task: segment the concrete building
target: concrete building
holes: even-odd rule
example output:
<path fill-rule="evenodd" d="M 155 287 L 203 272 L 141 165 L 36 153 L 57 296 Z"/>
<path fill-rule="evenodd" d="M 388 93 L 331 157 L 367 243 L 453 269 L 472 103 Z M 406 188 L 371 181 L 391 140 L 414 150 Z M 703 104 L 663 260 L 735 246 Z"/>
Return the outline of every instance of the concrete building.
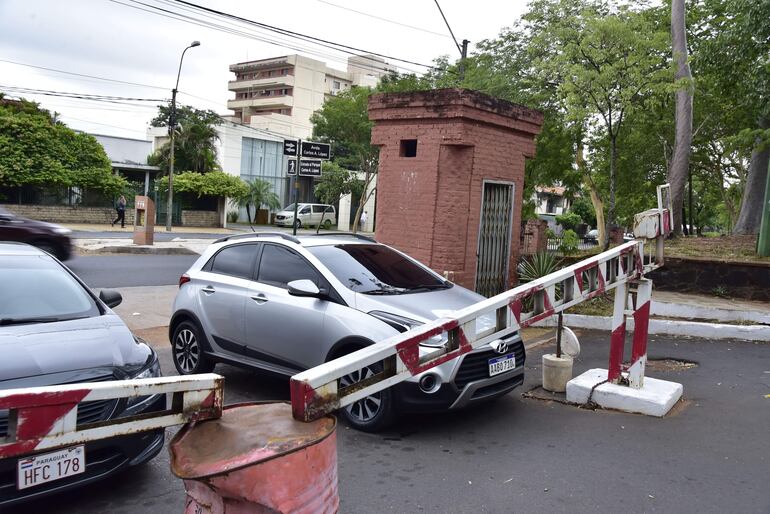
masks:
<path fill-rule="evenodd" d="M 114 172 L 123 176 L 133 182 L 144 182 L 144 187 L 139 191 L 146 196 L 150 191 L 150 182 L 160 170 L 157 166 L 147 165 L 147 158 L 154 150 L 152 140 L 145 140 L 98 134 L 92 134 L 95 139 L 102 145 L 110 161 Z"/>
<path fill-rule="evenodd" d="M 233 121 L 298 138 L 307 139 L 312 135 L 311 115 L 321 108 L 326 98 L 348 89 L 352 86 L 375 86 L 381 77 L 392 69 L 382 58 L 368 55 L 348 57 L 347 71 L 335 70 L 323 62 L 296 54 L 292 55 L 232 64 L 229 68 L 235 75 L 235 80 L 228 82 L 228 88 L 236 96 L 228 102 L 227 107 L 234 111 Z"/>
<path fill-rule="evenodd" d="M 566 189 L 561 186 L 546 187 L 542 186 L 537 186 L 532 199 L 535 204 L 535 212 L 539 215 L 549 215 L 553 216 L 562 214 L 568 211 L 571 204 L 570 198 L 564 194 Z"/>

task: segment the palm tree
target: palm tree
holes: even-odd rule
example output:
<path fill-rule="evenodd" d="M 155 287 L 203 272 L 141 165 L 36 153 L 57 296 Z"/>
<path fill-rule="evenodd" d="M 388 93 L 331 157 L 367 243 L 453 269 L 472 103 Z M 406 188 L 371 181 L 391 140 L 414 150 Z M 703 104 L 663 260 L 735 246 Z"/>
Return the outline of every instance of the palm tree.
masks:
<path fill-rule="evenodd" d="M 255 208 L 254 222 L 256 220 L 256 216 L 260 206 L 264 205 L 271 209 L 276 209 L 280 208 L 280 202 L 278 196 L 272 190 L 272 184 L 264 180 L 257 179 L 249 183 L 249 189 L 245 195 L 237 199 L 238 206 L 245 206 L 247 210 L 247 214 L 250 224 L 252 220 L 250 208 L 253 204 Z"/>

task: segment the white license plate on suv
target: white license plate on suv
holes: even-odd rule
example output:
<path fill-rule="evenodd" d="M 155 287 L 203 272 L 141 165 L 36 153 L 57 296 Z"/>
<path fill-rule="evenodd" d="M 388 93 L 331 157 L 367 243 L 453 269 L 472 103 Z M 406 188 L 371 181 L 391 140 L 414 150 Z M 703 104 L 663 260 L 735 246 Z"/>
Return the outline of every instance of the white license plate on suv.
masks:
<path fill-rule="evenodd" d="M 489 376 L 491 377 L 505 372 L 513 369 L 516 367 L 515 360 L 515 354 L 511 353 L 502 356 L 491 359 L 490 358 L 488 362 L 489 366 Z"/>
<path fill-rule="evenodd" d="M 19 490 L 83 473 L 86 467 L 84 445 L 79 445 L 48 453 L 26 458 L 19 459 L 17 466 L 17 482 Z"/>

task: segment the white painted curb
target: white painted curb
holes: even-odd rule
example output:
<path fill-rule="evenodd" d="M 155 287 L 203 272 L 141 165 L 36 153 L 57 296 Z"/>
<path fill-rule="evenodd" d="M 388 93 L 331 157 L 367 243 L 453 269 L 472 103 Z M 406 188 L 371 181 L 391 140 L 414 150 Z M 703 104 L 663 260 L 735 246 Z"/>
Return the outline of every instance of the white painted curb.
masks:
<path fill-rule="evenodd" d="M 651 319 L 649 323 L 648 334 L 665 335 L 688 336 L 714 340 L 723 339 L 737 339 L 762 342 L 770 342 L 770 326 L 756 325 L 731 325 L 711 323 L 704 323 L 681 320 L 661 320 Z M 565 325 L 572 328 L 579 328 L 609 331 L 611 327 L 611 317 L 606 317 L 571 314 L 565 314 L 563 317 Z M 552 316 L 534 324 L 533 326 L 548 327 L 556 327 L 556 318 Z M 633 330 L 634 324 L 633 319 L 629 317 L 626 325 L 628 330 Z"/>
<path fill-rule="evenodd" d="M 709 319 L 726 322 L 733 321 L 745 321 L 754 322 L 758 324 L 770 324 L 770 311 L 766 312 L 755 310 L 745 310 L 723 309 L 698 305 L 687 305 L 657 301 L 653 299 L 651 303 L 651 315 L 663 316 L 680 318 L 701 319 Z"/>

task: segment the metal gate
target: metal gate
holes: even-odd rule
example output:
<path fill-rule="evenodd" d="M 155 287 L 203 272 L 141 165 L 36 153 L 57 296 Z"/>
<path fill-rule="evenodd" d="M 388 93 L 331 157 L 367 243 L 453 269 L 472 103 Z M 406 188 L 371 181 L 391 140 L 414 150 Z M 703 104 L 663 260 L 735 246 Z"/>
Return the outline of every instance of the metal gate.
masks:
<path fill-rule="evenodd" d="M 514 184 L 505 182 L 484 181 L 477 253 L 476 283 L 475 291 L 489 298 L 508 289 L 508 272 L 509 268 Z"/>

